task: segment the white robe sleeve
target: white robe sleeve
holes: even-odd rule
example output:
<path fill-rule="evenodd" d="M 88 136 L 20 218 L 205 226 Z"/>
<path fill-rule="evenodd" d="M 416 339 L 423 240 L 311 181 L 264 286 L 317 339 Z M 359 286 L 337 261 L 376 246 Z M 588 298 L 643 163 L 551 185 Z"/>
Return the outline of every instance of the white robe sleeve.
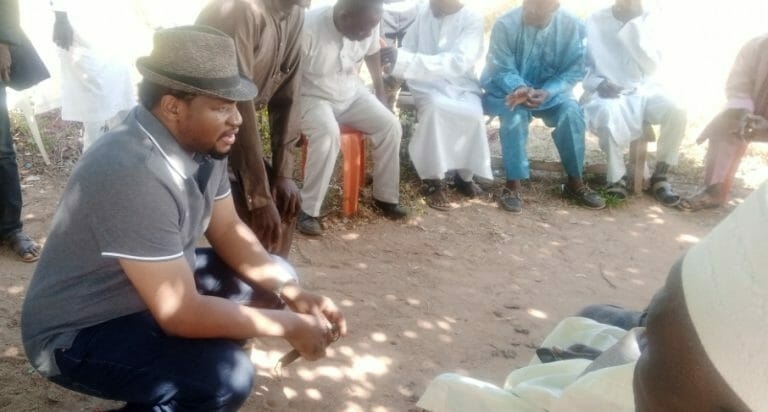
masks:
<path fill-rule="evenodd" d="M 483 50 L 483 38 L 484 34 L 482 18 L 475 14 L 468 14 L 465 19 L 457 19 L 457 23 L 462 25 L 451 29 L 462 32 L 456 42 L 449 50 L 432 55 L 420 53 L 416 43 L 416 38 L 419 31 L 417 25 L 420 19 L 416 21 L 406 34 L 402 48 L 398 50 L 397 62 L 393 70 L 393 76 L 407 80 L 427 80 L 462 77 L 469 71 L 473 69 L 475 64 Z"/>
<path fill-rule="evenodd" d="M 647 14 L 642 16 L 635 18 L 626 23 L 619 32 L 618 35 L 621 42 L 637 64 L 639 65 L 646 76 L 654 75 L 661 59 L 657 40 L 654 35 L 655 30 L 650 26 L 651 20 Z"/>

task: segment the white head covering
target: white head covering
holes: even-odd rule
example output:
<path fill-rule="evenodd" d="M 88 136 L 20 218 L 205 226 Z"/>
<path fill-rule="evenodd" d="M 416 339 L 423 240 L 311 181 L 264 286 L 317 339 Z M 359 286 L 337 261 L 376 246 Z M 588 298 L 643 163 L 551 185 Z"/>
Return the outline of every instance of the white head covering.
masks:
<path fill-rule="evenodd" d="M 768 353 L 765 348 L 768 341 L 768 182 L 765 182 L 707 236 L 686 254 L 682 267 L 682 281 L 687 306 L 694 326 L 708 356 L 720 374 L 746 405 L 756 411 L 768 410 Z"/>

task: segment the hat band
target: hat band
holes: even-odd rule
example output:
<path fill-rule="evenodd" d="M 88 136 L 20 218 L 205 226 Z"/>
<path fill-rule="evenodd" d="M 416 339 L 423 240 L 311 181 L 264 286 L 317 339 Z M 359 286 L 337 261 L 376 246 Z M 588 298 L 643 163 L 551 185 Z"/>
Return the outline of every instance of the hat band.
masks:
<path fill-rule="evenodd" d="M 191 76 L 175 73 L 154 67 L 149 64 L 145 64 L 145 67 L 158 74 L 173 80 L 201 89 L 215 91 L 220 90 L 233 89 L 239 86 L 241 79 L 238 75 L 234 76 L 214 78 Z"/>

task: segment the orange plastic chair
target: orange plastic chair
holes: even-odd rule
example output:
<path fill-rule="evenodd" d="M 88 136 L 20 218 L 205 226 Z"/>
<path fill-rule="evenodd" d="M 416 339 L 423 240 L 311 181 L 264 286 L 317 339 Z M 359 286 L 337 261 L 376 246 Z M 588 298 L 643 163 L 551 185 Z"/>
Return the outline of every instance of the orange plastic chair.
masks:
<path fill-rule="evenodd" d="M 340 146 L 343 158 L 343 172 L 342 179 L 343 183 L 342 204 L 342 212 L 344 216 L 350 216 L 356 213 L 358 209 L 358 201 L 360 192 L 364 184 L 365 174 L 365 141 L 363 132 L 346 126 L 340 125 Z M 302 135 L 300 144 L 302 148 L 301 176 L 303 180 L 307 156 L 308 142 L 306 136 Z"/>

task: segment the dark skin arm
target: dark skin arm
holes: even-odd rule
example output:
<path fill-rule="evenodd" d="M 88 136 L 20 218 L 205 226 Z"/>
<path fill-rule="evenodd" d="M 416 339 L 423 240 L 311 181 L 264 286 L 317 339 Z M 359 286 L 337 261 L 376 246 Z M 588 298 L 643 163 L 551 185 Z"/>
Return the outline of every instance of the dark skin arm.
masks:
<path fill-rule="evenodd" d="M 66 12 L 56 11 L 55 14 L 55 20 L 53 30 L 53 42 L 59 47 L 65 50 L 69 50 L 73 43 L 74 31 L 68 19 Z"/>
<path fill-rule="evenodd" d="M 382 73 L 381 57 L 380 52 L 376 53 L 365 57 L 365 62 L 372 79 L 374 88 L 374 92 L 377 97 L 383 104 L 387 105 L 387 100 L 383 82 Z"/>
<path fill-rule="evenodd" d="M 4 43 L 0 43 L 0 80 L 5 83 L 10 82 L 10 70 L 12 59 L 10 53 L 9 46 Z"/>

